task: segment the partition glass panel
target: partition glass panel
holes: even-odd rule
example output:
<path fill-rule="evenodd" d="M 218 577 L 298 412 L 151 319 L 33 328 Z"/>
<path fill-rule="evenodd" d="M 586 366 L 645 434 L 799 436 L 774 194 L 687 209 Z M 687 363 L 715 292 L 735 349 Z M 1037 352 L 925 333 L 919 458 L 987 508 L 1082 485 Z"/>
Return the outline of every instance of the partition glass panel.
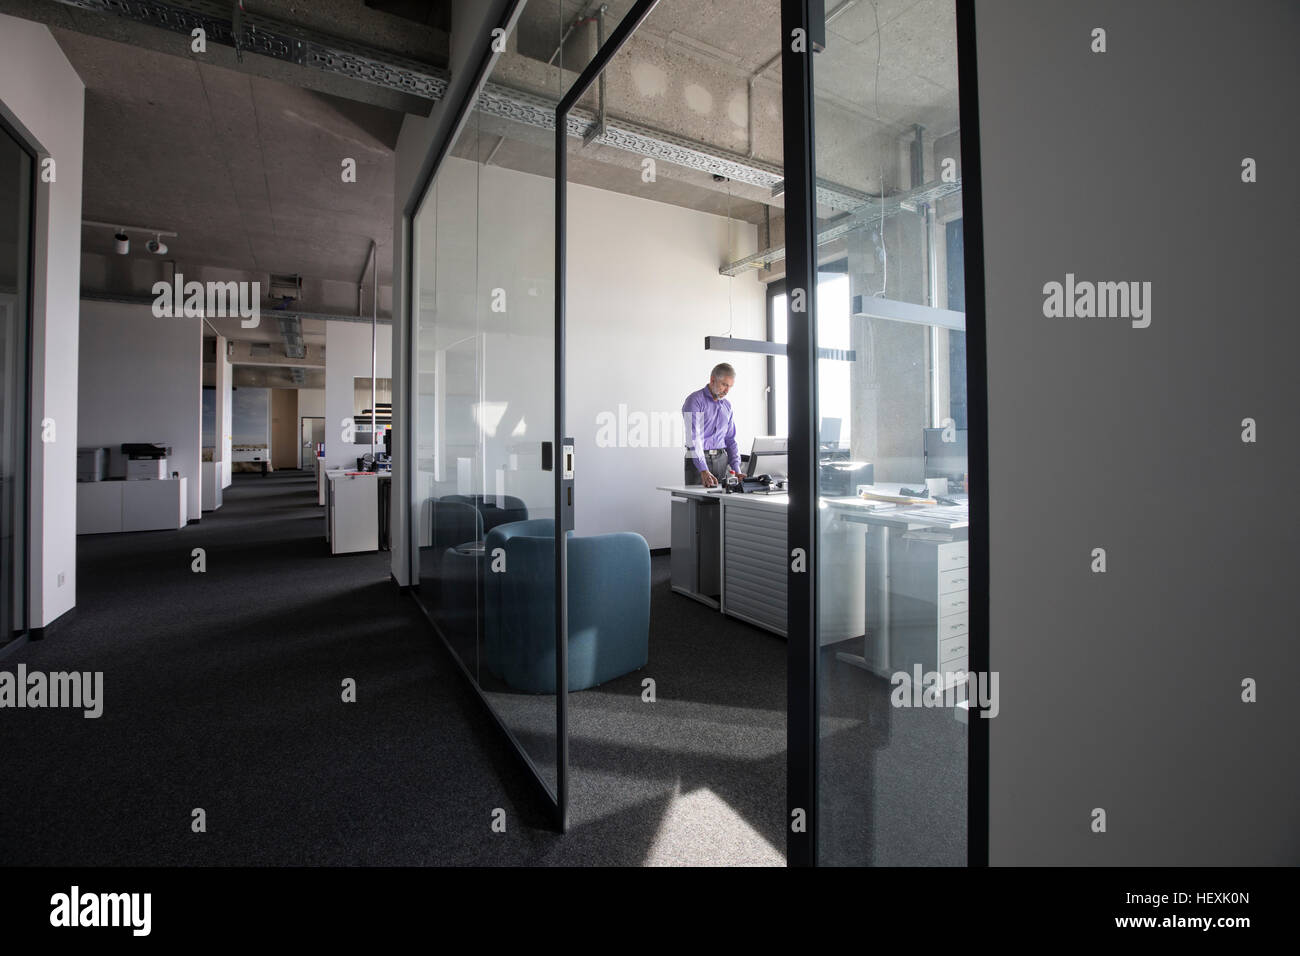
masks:
<path fill-rule="evenodd" d="M 818 863 L 841 865 L 966 865 L 968 723 L 963 707 L 968 651 L 965 365 L 961 278 L 960 167 L 955 10 L 953 0 L 925 0 L 890 14 L 872 4 L 847 5 L 827 19 L 825 50 L 814 56 L 815 166 L 819 186 L 817 262 L 846 262 L 846 274 L 819 276 L 816 316 L 817 348 L 842 350 L 818 361 L 818 403 L 823 432 L 838 430 L 839 440 L 820 444 L 818 558 Z M 940 503 L 898 506 L 899 495 Z"/>
<path fill-rule="evenodd" d="M 25 627 L 25 539 L 26 497 L 27 348 L 33 158 L 4 128 L 0 126 L 0 644 L 4 644 Z"/>
<path fill-rule="evenodd" d="M 415 455 L 413 520 L 420 565 L 417 598 L 490 707 L 553 797 L 558 793 L 554 527 L 554 472 L 544 467 L 554 423 L 554 154 L 549 131 L 491 111 L 478 100 L 413 218 L 413 254 Z M 539 113 L 554 107 L 559 95 L 535 88 Z M 558 37 L 559 21 L 550 16 L 552 43 Z"/>

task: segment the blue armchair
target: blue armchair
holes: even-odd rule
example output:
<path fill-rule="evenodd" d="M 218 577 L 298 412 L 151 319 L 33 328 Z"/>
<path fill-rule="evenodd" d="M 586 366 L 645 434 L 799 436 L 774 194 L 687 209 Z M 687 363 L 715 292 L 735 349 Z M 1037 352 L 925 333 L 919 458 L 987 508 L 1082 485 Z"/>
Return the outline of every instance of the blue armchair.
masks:
<path fill-rule="evenodd" d="M 585 537 L 569 536 L 568 551 L 569 642 L 568 647 L 568 690 L 575 691 L 592 687 L 644 667 L 648 660 L 650 592 L 650 556 L 646 540 L 636 533 L 623 532 Z M 500 525 L 487 533 L 486 545 L 484 662 L 492 673 L 513 688 L 526 692 L 552 694 L 556 692 L 554 620 L 554 524 L 552 519 L 536 519 Z M 504 548 L 506 571 L 491 572 L 496 548 Z"/>

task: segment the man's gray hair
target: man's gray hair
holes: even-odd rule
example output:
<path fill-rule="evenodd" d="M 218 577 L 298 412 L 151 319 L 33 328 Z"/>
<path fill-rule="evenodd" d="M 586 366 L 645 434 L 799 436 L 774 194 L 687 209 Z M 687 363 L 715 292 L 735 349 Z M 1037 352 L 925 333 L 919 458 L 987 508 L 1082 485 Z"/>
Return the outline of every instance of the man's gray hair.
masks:
<path fill-rule="evenodd" d="M 733 366 L 727 363 L 720 363 L 712 369 L 711 375 L 711 379 L 716 379 L 729 377 L 733 379 L 737 376 Z"/>

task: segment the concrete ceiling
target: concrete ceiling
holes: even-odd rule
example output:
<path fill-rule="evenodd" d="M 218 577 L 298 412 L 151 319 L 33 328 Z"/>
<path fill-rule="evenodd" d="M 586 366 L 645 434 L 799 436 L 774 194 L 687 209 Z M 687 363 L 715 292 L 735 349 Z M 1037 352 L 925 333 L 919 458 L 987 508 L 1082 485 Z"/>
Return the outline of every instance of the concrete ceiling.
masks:
<path fill-rule="evenodd" d="M 258 0 L 244 4 L 249 16 L 261 24 L 307 30 L 320 37 L 338 39 L 345 49 L 351 43 L 392 55 L 434 71 L 446 68 L 448 60 L 451 0 L 310 0 Z M 135 48 L 192 58 L 188 30 L 165 29 L 158 20 L 130 15 L 167 5 L 182 10 L 194 7 L 194 0 L 163 0 L 159 3 L 128 4 L 115 0 L 0 0 L 0 12 L 44 23 L 50 27 L 113 40 Z M 211 42 L 202 57 L 206 63 L 397 111 L 428 115 L 432 101 L 341 73 L 306 68 L 284 59 L 246 54 L 240 60 L 232 46 Z M 228 0 L 203 3 L 199 9 L 216 10 L 228 20 L 234 4 Z"/>
<path fill-rule="evenodd" d="M 213 318 L 205 319 L 204 336 L 213 336 L 220 334 L 232 342 L 255 343 L 270 343 L 277 347 L 283 340 L 273 310 L 266 310 L 261 313 L 261 323 L 255 328 L 243 328 L 239 318 Z M 326 343 L 326 320 L 303 319 L 301 323 L 301 335 L 304 345 L 324 347 Z"/>
<path fill-rule="evenodd" d="M 85 160 L 83 215 L 86 219 L 178 232 L 178 237 L 164 239 L 179 271 L 199 265 L 258 274 L 298 273 L 307 278 L 355 283 L 365 268 L 372 237 L 380 245 L 380 282 L 391 281 L 393 151 L 402 116 L 389 110 L 198 62 L 58 29 L 54 35 L 86 85 Z M 112 229 L 85 226 L 82 246 L 88 253 L 111 255 Z M 149 258 L 142 234 L 134 235 L 130 257 L 111 257 L 107 263 L 120 270 L 131 257 Z M 356 160 L 356 182 L 342 182 L 342 160 Z"/>
<path fill-rule="evenodd" d="M 303 311 L 353 312 L 371 238 L 377 240 L 381 315 L 390 300 L 393 151 L 404 112 L 428 114 L 430 99 L 276 59 L 212 44 L 205 55 L 192 54 L 184 34 L 51 0 L 0 0 L 0 10 L 46 22 L 87 86 L 84 218 L 178 233 L 162 258 L 144 252 L 145 233 L 133 233 L 130 256 L 111 254 L 111 229 L 84 228 L 83 287 L 136 295 L 175 270 L 198 279 L 264 278 L 272 272 L 303 275 Z M 782 160 L 779 0 L 663 0 L 606 70 L 607 114 L 710 153 L 779 171 Z M 828 48 L 816 58 L 818 177 L 859 196 L 895 193 L 906 178 L 901 141 L 920 123 L 931 142 L 958 127 L 954 0 L 829 0 Z M 255 13 L 375 50 L 432 75 L 447 63 L 451 2 L 415 3 L 408 0 L 258 0 Z M 613 146 L 570 141 L 571 181 L 758 223 L 778 219 L 782 200 L 765 187 L 726 181 L 687 167 L 661 162 L 655 185 L 640 180 L 640 155 Z M 595 0 L 530 0 L 491 79 L 492 84 L 557 99 L 596 50 Z M 554 168 L 550 134 L 516 120 L 476 113 L 474 131 L 457 144 L 456 154 L 547 176 Z M 274 322 L 251 332 L 226 319 L 232 340 L 276 341 Z M 606 36 L 632 6 L 632 0 L 605 0 Z M 341 161 L 356 159 L 357 183 L 342 182 Z M 559 57 L 564 69 L 546 63 L 576 21 Z M 580 105 L 595 112 L 598 98 L 594 87 Z M 320 332 L 303 324 L 310 343 Z"/>
<path fill-rule="evenodd" d="M 698 144 L 715 154 L 780 167 L 782 160 L 779 0 L 662 0 L 606 69 L 607 111 L 612 121 L 623 120 Z M 920 124 L 929 143 L 958 127 L 955 5 L 949 0 L 829 0 L 827 48 L 815 61 L 818 176 L 822 180 L 866 196 L 896 193 L 907 179 L 899 146 Z M 759 187 L 716 180 L 707 174 L 660 163 L 657 183 L 645 184 L 640 177 L 640 155 L 599 143 L 584 147 L 570 140 L 570 180 L 757 223 L 784 200 Z M 491 82 L 557 99 L 559 87 L 570 85 L 595 48 L 594 26 L 584 22 L 563 46 L 564 77 L 545 65 L 570 23 L 602 6 L 595 0 L 530 0 L 510 51 L 498 64 Z M 503 117 L 483 115 L 458 143 L 455 155 L 544 175 L 553 174 L 553 149 L 549 135 Z M 629 0 L 607 3 L 606 35 L 632 6 Z M 595 87 L 579 104 L 594 112 L 599 103 Z"/>

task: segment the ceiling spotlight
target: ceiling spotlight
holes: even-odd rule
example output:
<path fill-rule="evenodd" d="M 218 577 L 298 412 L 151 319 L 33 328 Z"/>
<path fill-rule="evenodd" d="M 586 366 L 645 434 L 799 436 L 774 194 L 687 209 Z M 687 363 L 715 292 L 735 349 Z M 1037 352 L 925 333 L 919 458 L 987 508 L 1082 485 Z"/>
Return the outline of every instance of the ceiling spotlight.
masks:
<path fill-rule="evenodd" d="M 114 235 L 114 250 L 116 254 L 125 255 L 129 253 L 129 238 L 125 232 L 119 229 Z"/>
<path fill-rule="evenodd" d="M 156 255 L 162 255 L 168 253 L 168 246 L 162 242 L 160 236 L 156 236 L 154 240 L 149 240 L 146 244 L 146 248 L 149 253 Z"/>

